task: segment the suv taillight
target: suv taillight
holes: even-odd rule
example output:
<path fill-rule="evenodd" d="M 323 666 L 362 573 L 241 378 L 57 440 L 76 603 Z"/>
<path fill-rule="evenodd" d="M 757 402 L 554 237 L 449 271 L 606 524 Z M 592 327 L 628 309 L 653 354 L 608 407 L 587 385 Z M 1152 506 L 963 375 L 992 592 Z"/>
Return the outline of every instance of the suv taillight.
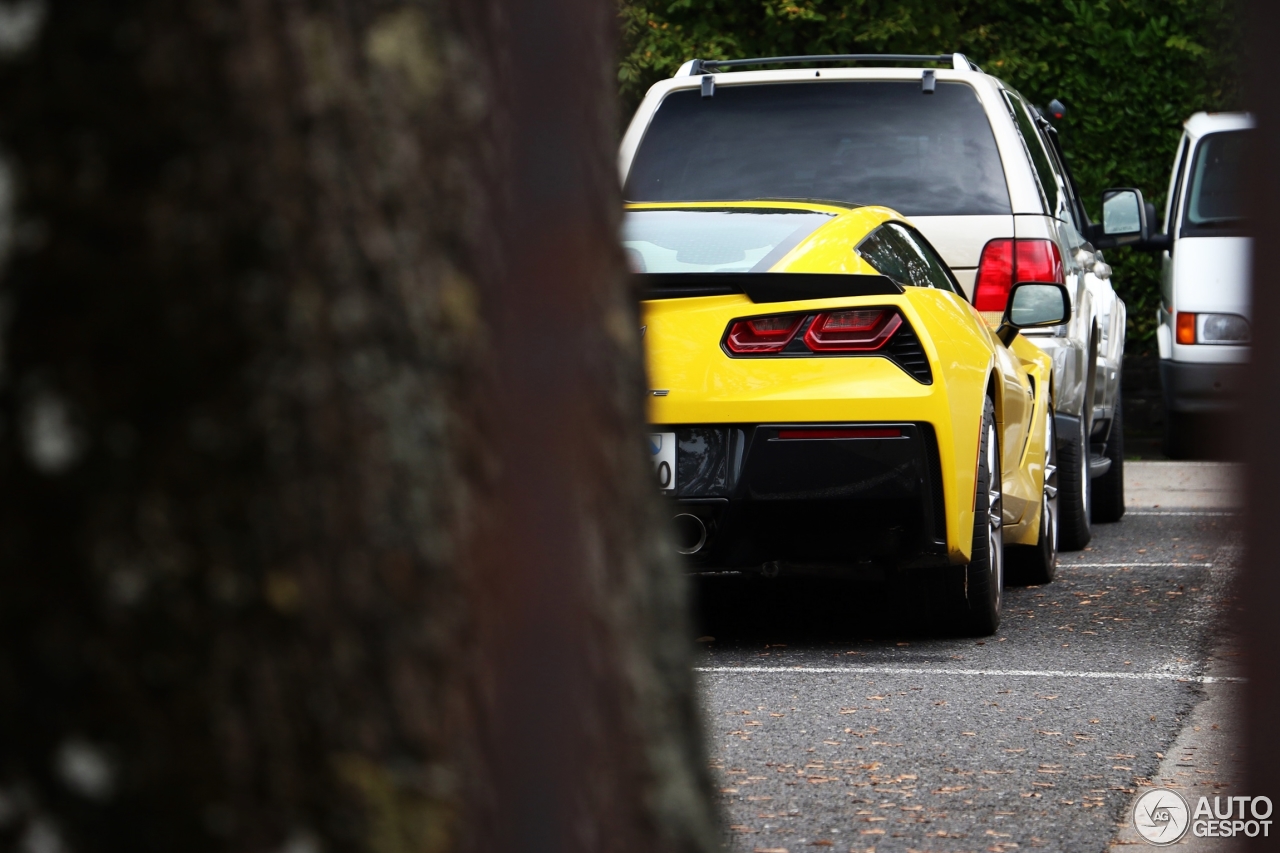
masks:
<path fill-rule="evenodd" d="M 974 306 L 978 311 L 1003 312 L 1007 304 L 1009 291 L 1016 282 L 1047 282 L 1065 284 L 1064 270 L 1059 249 L 1053 241 L 1045 239 L 1003 239 L 990 240 L 983 249 L 975 281 Z"/>

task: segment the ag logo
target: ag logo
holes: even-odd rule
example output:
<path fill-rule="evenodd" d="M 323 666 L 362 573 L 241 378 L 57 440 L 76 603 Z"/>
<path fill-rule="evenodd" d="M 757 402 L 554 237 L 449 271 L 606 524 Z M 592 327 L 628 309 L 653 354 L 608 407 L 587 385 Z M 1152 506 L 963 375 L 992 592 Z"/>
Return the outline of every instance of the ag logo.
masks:
<path fill-rule="evenodd" d="M 1134 827 L 1145 840 L 1156 846 L 1172 845 L 1183 838 L 1190 826 L 1190 809 L 1185 799 L 1175 791 L 1163 788 L 1155 788 L 1143 794 L 1135 804 L 1132 817 Z"/>

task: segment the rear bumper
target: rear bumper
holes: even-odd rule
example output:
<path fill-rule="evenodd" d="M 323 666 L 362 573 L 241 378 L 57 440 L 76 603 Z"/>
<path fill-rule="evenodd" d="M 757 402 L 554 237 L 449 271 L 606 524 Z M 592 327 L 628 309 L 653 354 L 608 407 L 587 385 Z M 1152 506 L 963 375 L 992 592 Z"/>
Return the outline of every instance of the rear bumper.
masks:
<path fill-rule="evenodd" d="M 1208 363 L 1182 362 L 1162 358 L 1159 365 L 1165 411 L 1185 413 L 1230 411 L 1237 407 L 1243 387 L 1247 363 Z"/>
<path fill-rule="evenodd" d="M 767 564 L 792 570 L 817 569 L 854 572 L 871 564 L 882 567 L 947 564 L 946 513 L 937 439 L 929 423 L 895 423 L 660 426 L 653 429 L 677 432 L 677 486 L 671 497 L 673 514 L 694 514 L 706 527 L 705 545 L 689 557 L 698 570 L 758 569 Z M 825 430 L 853 429 L 897 432 L 896 437 L 809 437 L 815 427 Z"/>

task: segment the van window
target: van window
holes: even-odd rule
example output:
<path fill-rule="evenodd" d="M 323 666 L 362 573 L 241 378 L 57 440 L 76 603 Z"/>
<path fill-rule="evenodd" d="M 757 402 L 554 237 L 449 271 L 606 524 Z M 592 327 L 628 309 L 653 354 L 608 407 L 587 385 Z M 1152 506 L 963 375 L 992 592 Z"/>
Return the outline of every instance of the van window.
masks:
<path fill-rule="evenodd" d="M 638 148 L 623 192 L 628 201 L 668 201 L 780 199 L 836 200 L 847 203 L 885 205 L 907 215 L 1009 214 L 1011 209 L 1003 168 L 989 122 L 974 90 L 966 84 L 939 82 L 933 95 L 922 95 L 919 82 L 825 82 L 719 86 L 708 99 L 695 89 L 673 91 L 661 102 Z"/>
<path fill-rule="evenodd" d="M 857 253 L 880 273 L 905 286 L 931 287 L 957 293 L 959 289 L 948 269 L 925 239 L 916 232 L 898 223 L 890 222 L 879 227 L 861 241 L 856 248 Z"/>
<path fill-rule="evenodd" d="M 1245 195 L 1240 176 L 1250 132 L 1241 130 L 1213 133 L 1202 138 L 1197 146 L 1188 179 L 1182 236 L 1211 236 L 1242 229 L 1245 212 Z"/>
<path fill-rule="evenodd" d="M 1186 158 L 1189 145 L 1189 139 L 1185 133 L 1176 159 L 1173 174 L 1173 186 L 1166 207 L 1164 227 L 1164 231 L 1172 237 L 1173 231 L 1173 225 L 1176 221 L 1180 210 L 1181 188 L 1186 165 Z"/>

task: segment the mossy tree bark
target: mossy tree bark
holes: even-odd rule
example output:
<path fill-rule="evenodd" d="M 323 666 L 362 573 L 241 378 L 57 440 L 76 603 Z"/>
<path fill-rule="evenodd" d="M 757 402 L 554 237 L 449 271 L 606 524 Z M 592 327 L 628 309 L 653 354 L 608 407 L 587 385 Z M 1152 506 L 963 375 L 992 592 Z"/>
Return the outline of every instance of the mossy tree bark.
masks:
<path fill-rule="evenodd" d="M 642 455 L 643 387 L 636 312 L 615 244 L 619 204 L 614 169 L 613 5 L 605 0 L 427 2 L 211 0 L 50 3 L 35 43 L 0 68 L 0 143 L 18 194 L 12 258 L 3 275 L 4 351 L 0 448 L 0 833 L 36 849 L 162 851 L 710 850 L 716 843 L 691 678 L 683 590 Z"/>

